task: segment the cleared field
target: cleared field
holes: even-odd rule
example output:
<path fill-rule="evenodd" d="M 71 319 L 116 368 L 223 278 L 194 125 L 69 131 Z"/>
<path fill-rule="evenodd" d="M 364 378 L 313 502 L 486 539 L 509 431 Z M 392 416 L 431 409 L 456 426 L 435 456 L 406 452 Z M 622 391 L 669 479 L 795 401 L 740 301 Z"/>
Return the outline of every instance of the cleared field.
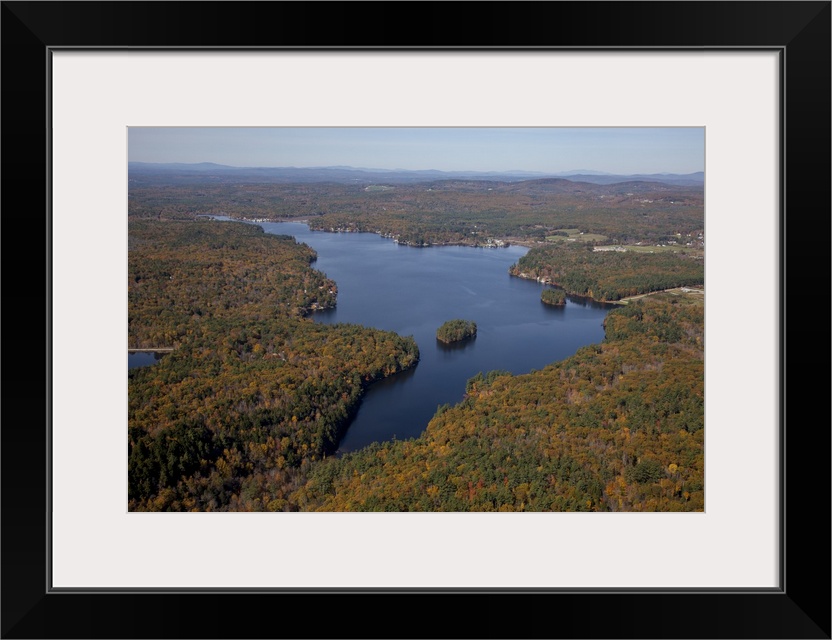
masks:
<path fill-rule="evenodd" d="M 683 252 L 693 256 L 704 256 L 704 250 L 683 245 L 669 245 L 665 246 L 645 245 L 622 245 L 625 250 L 641 253 Z"/>
<path fill-rule="evenodd" d="M 615 303 L 620 304 L 627 304 L 632 301 L 649 296 L 662 293 L 679 296 L 685 296 L 695 298 L 704 301 L 704 288 L 696 287 L 679 287 L 676 288 L 637 295 L 623 298 Z"/>
<path fill-rule="evenodd" d="M 569 229 L 559 229 L 555 230 L 556 235 L 547 236 L 546 240 L 550 242 L 574 242 L 578 241 L 583 242 L 604 242 L 608 237 L 600 234 L 586 233 L 581 233 L 579 229 L 575 228 L 571 228 Z"/>

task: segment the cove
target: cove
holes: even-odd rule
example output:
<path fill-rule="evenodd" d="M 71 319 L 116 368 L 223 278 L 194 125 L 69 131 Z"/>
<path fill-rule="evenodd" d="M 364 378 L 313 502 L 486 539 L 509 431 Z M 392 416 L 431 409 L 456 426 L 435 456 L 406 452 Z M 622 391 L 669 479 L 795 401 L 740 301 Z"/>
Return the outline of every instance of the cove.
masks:
<path fill-rule="evenodd" d="M 349 452 L 376 441 L 419 437 L 440 405 L 458 403 L 463 399 L 467 380 L 478 373 L 498 369 L 521 375 L 573 355 L 580 347 L 604 340 L 603 319 L 614 305 L 568 296 L 565 307 L 553 307 L 540 302 L 541 284 L 508 275 L 508 268 L 527 252 L 526 247 L 478 248 L 459 246 L 409 247 L 372 233 L 336 233 L 312 231 L 301 222 L 259 223 L 266 233 L 289 235 L 313 248 L 319 256 L 313 266 L 338 284 L 337 308 L 313 313 L 314 321 L 327 324 L 351 323 L 393 331 L 404 336 L 414 336 L 420 350 L 420 361 L 416 367 L 370 385 L 337 453 Z M 472 320 L 478 325 L 476 338 L 447 346 L 436 339 L 436 329 L 447 320 L 457 318 Z"/>
<path fill-rule="evenodd" d="M 128 370 L 130 369 L 137 368 L 154 364 L 164 357 L 165 353 L 153 352 L 135 352 L 133 353 L 128 353 Z"/>

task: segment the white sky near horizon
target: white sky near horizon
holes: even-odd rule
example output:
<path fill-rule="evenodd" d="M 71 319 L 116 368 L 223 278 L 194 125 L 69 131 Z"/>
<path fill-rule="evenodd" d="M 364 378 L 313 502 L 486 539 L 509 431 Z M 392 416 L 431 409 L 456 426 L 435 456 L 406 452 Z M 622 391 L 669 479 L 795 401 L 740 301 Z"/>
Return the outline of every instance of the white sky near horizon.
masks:
<path fill-rule="evenodd" d="M 128 132 L 128 156 L 130 161 L 165 163 L 192 163 L 207 162 L 240 167 L 304 167 L 349 166 L 355 168 L 457 171 L 519 171 L 553 173 L 583 170 L 615 174 L 688 173 L 704 171 L 705 145 L 705 127 L 597 128 L 492 128 L 472 127 L 468 128 L 316 127 L 129 127 Z"/>

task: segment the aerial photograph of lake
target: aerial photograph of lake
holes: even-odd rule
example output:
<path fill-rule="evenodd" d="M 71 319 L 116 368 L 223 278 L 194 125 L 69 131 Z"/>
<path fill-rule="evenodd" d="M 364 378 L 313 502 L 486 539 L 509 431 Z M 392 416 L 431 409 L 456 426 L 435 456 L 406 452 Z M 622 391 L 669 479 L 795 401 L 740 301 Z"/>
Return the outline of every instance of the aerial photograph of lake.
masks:
<path fill-rule="evenodd" d="M 588 128 L 314 128 L 130 127 L 128 141 L 128 511 L 645 512 L 704 511 L 704 489 L 704 129 L 700 127 Z"/>

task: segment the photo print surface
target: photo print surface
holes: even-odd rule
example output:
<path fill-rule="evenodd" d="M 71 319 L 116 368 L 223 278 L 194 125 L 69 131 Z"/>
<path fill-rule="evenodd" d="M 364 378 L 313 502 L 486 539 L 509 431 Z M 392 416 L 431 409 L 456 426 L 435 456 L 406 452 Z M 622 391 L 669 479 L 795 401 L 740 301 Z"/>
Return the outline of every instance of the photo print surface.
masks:
<path fill-rule="evenodd" d="M 130 127 L 128 131 L 128 509 L 132 511 L 635 512 L 704 511 L 705 128 L 701 127 L 398 128 L 394 127 Z"/>

